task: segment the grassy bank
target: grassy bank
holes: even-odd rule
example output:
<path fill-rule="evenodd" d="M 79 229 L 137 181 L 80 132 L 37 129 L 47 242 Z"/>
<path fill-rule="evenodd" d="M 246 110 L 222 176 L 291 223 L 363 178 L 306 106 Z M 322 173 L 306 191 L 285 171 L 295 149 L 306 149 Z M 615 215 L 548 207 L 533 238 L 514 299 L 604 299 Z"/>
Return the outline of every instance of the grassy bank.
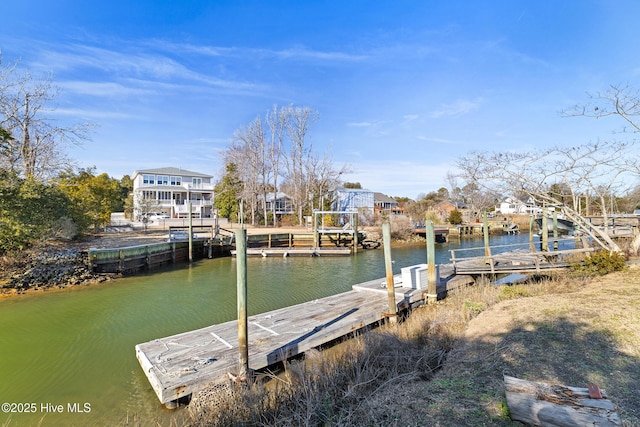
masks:
<path fill-rule="evenodd" d="M 532 284 L 505 287 L 478 285 L 462 289 L 435 305 L 418 309 L 403 323 L 382 328 L 299 362 L 288 363 L 285 373 L 272 378 L 270 382 L 196 397 L 188 409 L 191 425 L 412 426 L 499 426 L 520 425 L 509 420 L 503 385 L 503 374 L 529 380 L 580 387 L 593 383 L 606 390 L 626 426 L 640 425 L 640 393 L 638 389 L 640 368 L 640 268 L 632 268 L 600 277 L 562 276 Z"/>

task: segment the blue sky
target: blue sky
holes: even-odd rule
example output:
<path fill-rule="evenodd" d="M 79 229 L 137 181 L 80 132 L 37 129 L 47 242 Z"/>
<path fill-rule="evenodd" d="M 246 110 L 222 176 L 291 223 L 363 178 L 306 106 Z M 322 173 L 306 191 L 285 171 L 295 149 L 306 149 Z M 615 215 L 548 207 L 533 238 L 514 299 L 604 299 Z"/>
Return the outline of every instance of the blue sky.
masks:
<path fill-rule="evenodd" d="M 307 106 L 319 111 L 319 119 L 310 130 L 310 141 L 318 152 L 328 151 L 335 163 L 349 163 L 355 172 L 345 179 L 392 196 L 414 197 L 446 185 L 446 172 L 455 170 L 455 160 L 473 150 L 531 150 L 538 146 L 575 145 L 608 138 L 622 123 L 614 119 L 562 118 L 559 110 L 588 101 L 587 94 L 606 90 L 610 84 L 628 84 L 639 88 L 640 58 L 640 3 L 632 0 L 500 1 L 159 1 L 4 0 L 0 40 L 3 66 L 20 59 L 20 65 L 37 74 L 51 73 L 61 91 L 52 116 L 61 123 L 93 122 L 98 125 L 89 141 L 68 151 L 81 167 L 91 167 L 117 178 L 139 169 L 173 166 L 221 176 L 221 154 L 238 128 L 267 112 L 274 104 Z"/>

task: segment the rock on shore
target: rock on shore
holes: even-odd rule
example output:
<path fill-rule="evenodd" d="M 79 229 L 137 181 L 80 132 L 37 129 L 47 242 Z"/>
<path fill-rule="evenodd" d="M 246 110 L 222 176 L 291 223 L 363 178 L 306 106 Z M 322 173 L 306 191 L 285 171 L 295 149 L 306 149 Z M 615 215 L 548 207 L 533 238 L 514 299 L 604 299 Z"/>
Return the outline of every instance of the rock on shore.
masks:
<path fill-rule="evenodd" d="M 102 282 L 111 279 L 108 275 L 93 273 L 88 264 L 87 251 L 72 247 L 68 248 L 45 247 L 37 251 L 32 250 L 20 263 L 20 271 L 11 275 L 1 288 L 3 293 L 21 293 L 32 290 L 42 290 L 48 288 L 63 288 L 69 286 Z"/>

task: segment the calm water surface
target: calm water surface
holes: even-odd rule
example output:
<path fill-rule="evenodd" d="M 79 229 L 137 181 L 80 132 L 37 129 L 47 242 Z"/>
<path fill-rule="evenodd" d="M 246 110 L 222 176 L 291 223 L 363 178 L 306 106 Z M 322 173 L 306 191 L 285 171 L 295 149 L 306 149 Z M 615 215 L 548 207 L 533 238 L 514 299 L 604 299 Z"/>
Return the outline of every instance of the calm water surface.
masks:
<path fill-rule="evenodd" d="M 196 261 L 193 265 L 158 270 L 151 274 L 119 279 L 109 283 L 70 290 L 0 299 L 0 403 L 16 404 L 7 409 L 21 412 L 7 413 L 6 404 L 0 414 L 0 426 L 57 425 L 104 425 L 123 424 L 135 418 L 144 425 L 153 422 L 168 424 L 175 415 L 160 405 L 136 359 L 134 346 L 139 343 L 234 319 L 236 315 L 236 264 L 233 258 Z M 353 284 L 385 276 L 383 249 L 360 252 L 352 257 L 248 258 L 248 302 L 250 315 L 323 297 L 350 290 Z M 427 262 L 424 245 L 393 248 L 394 273 L 399 273 L 402 267 Z M 450 257 L 449 250 L 462 246 L 480 247 L 483 241 L 473 239 L 436 246 L 436 263 L 448 263 Z M 492 237 L 492 245 L 529 241 L 528 235 Z"/>

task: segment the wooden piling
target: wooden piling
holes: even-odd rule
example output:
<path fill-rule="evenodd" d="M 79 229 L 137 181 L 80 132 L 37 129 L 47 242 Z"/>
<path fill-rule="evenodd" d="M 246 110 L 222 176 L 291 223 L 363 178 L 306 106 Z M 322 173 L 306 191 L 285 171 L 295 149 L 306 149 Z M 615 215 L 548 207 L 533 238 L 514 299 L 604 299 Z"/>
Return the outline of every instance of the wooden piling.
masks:
<path fill-rule="evenodd" d="M 237 302 L 238 330 L 239 370 L 238 377 L 245 377 L 249 371 L 248 348 L 248 341 L 247 326 L 248 322 L 247 309 L 247 272 L 246 229 L 241 229 L 236 232 L 236 251 L 237 273 Z"/>
<path fill-rule="evenodd" d="M 554 241 L 553 246 L 556 251 L 559 249 L 558 234 L 558 222 L 557 213 L 554 209 L 553 214 L 553 237 Z"/>
<path fill-rule="evenodd" d="M 489 243 L 489 231 L 487 213 L 485 210 L 483 213 L 483 228 L 484 248 L 485 256 L 488 260 L 485 262 L 489 263 L 490 261 L 491 253 Z"/>
<path fill-rule="evenodd" d="M 394 323 L 396 320 L 395 316 L 397 315 L 395 297 L 395 288 L 392 265 L 391 246 L 391 239 L 390 226 L 389 222 L 384 222 L 382 225 L 384 254 L 385 262 L 386 279 L 388 298 L 388 307 L 391 323 Z"/>
<path fill-rule="evenodd" d="M 533 241 L 533 229 L 534 219 L 533 212 L 530 216 L 529 229 L 529 247 L 531 252 L 535 251 L 535 249 Z"/>
<path fill-rule="evenodd" d="M 543 210 L 541 224 L 541 231 L 542 235 L 541 248 L 542 251 L 549 251 L 548 236 L 549 236 L 548 229 L 548 212 L 546 206 Z"/>
<path fill-rule="evenodd" d="M 429 303 L 437 301 L 437 280 L 435 260 L 435 237 L 434 224 L 430 219 L 425 222 L 425 230 L 427 250 L 428 279 L 427 300 Z"/>
<path fill-rule="evenodd" d="M 188 202 L 189 218 L 189 228 L 188 232 L 189 234 L 188 238 L 189 246 L 189 254 L 188 254 L 190 264 L 193 260 L 193 239 L 192 208 L 192 202 Z"/>
<path fill-rule="evenodd" d="M 358 214 L 354 212 L 353 217 L 353 252 L 356 253 L 358 252 Z"/>

